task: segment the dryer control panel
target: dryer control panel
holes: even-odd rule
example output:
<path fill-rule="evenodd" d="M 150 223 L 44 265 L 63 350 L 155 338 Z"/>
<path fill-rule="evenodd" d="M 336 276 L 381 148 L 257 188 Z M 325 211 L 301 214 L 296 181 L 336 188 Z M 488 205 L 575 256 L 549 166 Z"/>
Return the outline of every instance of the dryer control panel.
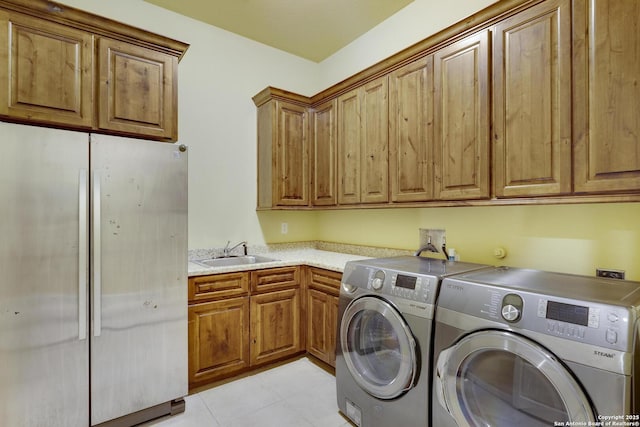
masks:
<path fill-rule="evenodd" d="M 499 286 L 475 283 L 470 283 L 453 278 L 443 281 L 437 306 L 453 311 L 500 323 L 516 330 L 530 331 L 592 345 L 623 351 L 630 351 L 629 347 L 633 342 L 633 332 L 635 325 L 635 319 L 631 311 L 627 308 L 620 306 L 546 295 L 538 293 Z"/>
<path fill-rule="evenodd" d="M 628 324 L 628 315 L 624 309 L 616 307 L 600 307 L 584 304 L 575 304 L 540 298 L 538 302 L 537 317 L 547 319 L 547 333 L 559 336 L 584 340 L 589 330 L 594 331 L 589 333 L 610 345 L 614 345 L 626 340 Z"/>

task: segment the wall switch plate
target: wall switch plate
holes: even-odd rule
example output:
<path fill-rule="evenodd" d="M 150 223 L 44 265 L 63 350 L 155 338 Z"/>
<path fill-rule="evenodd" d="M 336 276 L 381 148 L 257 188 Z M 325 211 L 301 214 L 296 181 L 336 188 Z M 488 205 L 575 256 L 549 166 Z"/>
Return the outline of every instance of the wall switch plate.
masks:
<path fill-rule="evenodd" d="M 442 247 L 445 242 L 445 229 L 419 229 L 420 233 L 420 247 L 424 247 L 429 241 L 429 237 L 431 242 L 437 249 L 438 253 L 442 254 Z"/>
<path fill-rule="evenodd" d="M 597 268 L 596 271 L 596 276 L 598 277 L 609 278 L 625 280 L 625 271 L 623 270 L 619 270 L 607 269 Z"/>

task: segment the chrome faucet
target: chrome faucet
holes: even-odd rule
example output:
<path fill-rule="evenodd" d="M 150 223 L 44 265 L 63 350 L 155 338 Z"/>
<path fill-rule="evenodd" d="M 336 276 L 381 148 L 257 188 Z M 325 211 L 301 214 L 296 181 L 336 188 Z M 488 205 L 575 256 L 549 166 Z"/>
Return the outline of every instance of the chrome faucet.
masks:
<path fill-rule="evenodd" d="M 246 257 L 247 253 L 247 242 L 243 241 L 230 248 L 229 249 L 230 241 L 228 241 L 224 249 L 223 250 L 223 256 L 225 257 L 229 257 L 231 252 L 238 247 L 242 245 L 243 247 L 243 252 Z"/>

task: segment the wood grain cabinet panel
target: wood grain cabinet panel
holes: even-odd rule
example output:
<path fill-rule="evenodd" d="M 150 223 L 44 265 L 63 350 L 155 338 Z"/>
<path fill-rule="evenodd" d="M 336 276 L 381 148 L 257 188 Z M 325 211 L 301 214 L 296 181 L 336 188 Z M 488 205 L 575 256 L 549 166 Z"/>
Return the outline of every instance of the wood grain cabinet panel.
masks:
<path fill-rule="evenodd" d="M 240 372 L 250 366 L 250 310 L 249 297 L 241 297 L 193 305 L 189 306 L 188 310 L 189 326 L 189 384 L 190 388 L 220 379 Z"/>
<path fill-rule="evenodd" d="M 360 148 L 361 142 L 360 108 L 361 101 L 358 90 L 354 90 L 346 94 L 341 95 L 338 100 L 338 204 L 356 204 L 360 203 L 361 197 L 361 152 Z"/>
<path fill-rule="evenodd" d="M 384 76 L 338 97 L 338 204 L 382 203 L 389 201 L 388 156 L 388 77 Z"/>
<path fill-rule="evenodd" d="M 86 32 L 25 15 L 0 10 L 0 83 L 0 115 L 23 121 L 60 125 L 65 124 L 75 127 L 91 128 L 93 121 L 93 36 Z"/>
<path fill-rule="evenodd" d="M 574 157 L 575 191 L 593 193 L 639 191 L 640 184 L 640 2 L 633 0 L 574 0 L 573 5 L 573 37 L 574 66 L 573 81 L 574 100 L 573 111 L 575 150 Z"/>
<path fill-rule="evenodd" d="M 337 100 L 333 99 L 314 108 L 312 112 L 312 124 L 310 158 L 310 168 L 311 206 L 332 206 L 337 204 L 336 152 L 337 146 Z"/>
<path fill-rule="evenodd" d="M 297 287 L 300 285 L 300 267 L 295 266 L 291 267 L 283 267 L 257 270 L 251 271 L 251 290 L 252 294 L 268 292 L 279 290 L 286 288 Z"/>
<path fill-rule="evenodd" d="M 300 288 L 289 289 L 251 296 L 251 347 L 250 358 L 252 366 L 257 366 L 297 354 L 303 350 L 301 343 L 300 303 Z"/>
<path fill-rule="evenodd" d="M 198 276 L 189 278 L 188 283 L 188 297 L 189 303 L 194 303 L 217 299 L 244 296 L 249 296 L 249 280 L 250 276 L 248 272 L 235 272 L 233 273 L 228 273 L 205 276 Z"/>
<path fill-rule="evenodd" d="M 389 160 L 391 200 L 397 202 L 427 201 L 433 199 L 433 55 L 415 61 L 391 73 L 389 80 Z"/>
<path fill-rule="evenodd" d="M 335 368 L 336 338 L 337 340 L 339 292 L 342 274 L 337 272 L 314 268 L 308 269 L 307 316 L 307 351 L 312 355 L 332 366 Z"/>
<path fill-rule="evenodd" d="M 434 53 L 435 106 L 435 143 L 434 147 L 435 169 L 435 198 L 442 200 L 480 199 L 489 197 L 490 125 L 490 99 L 489 84 L 490 78 L 489 55 L 489 30 L 484 30 L 465 38 L 439 50 Z"/>
<path fill-rule="evenodd" d="M 497 197 L 513 197 L 567 194 L 571 192 L 571 33 L 571 5 L 569 0 L 548 0 L 496 24 L 494 35 L 493 86 L 494 90 L 493 118 L 494 134 L 494 190 Z"/>
<path fill-rule="evenodd" d="M 99 127 L 103 129 L 167 139 L 177 139 L 177 67 L 178 61 L 176 57 L 154 50 L 106 38 L 100 38 L 98 42 L 99 48 Z"/>
<path fill-rule="evenodd" d="M 308 119 L 309 115 L 307 107 L 294 102 L 290 102 L 271 96 L 270 88 L 253 98 L 258 108 L 258 209 L 268 209 L 281 206 L 309 206 L 308 137 L 309 127 Z"/>

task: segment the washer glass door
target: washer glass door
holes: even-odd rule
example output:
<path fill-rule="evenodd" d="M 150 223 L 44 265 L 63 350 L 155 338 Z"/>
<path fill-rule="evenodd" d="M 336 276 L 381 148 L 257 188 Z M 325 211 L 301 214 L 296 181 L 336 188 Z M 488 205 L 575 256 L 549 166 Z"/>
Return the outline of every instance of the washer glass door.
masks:
<path fill-rule="evenodd" d="M 439 402 L 460 425 L 503 427 L 519 425 L 530 427 L 547 426 L 560 422 L 574 421 L 586 426 L 589 421 L 595 421 L 593 410 L 585 393 L 569 371 L 545 349 L 527 338 L 505 331 L 488 330 L 474 333 L 465 337 L 453 346 L 440 353 L 437 363 L 434 389 Z"/>
<path fill-rule="evenodd" d="M 417 358 L 415 341 L 407 324 L 398 311 L 385 300 L 375 297 L 366 296 L 353 301 L 345 310 L 340 327 L 340 341 L 345 362 L 352 376 L 362 389 L 372 395 L 381 399 L 392 399 L 411 389 L 417 370 Z"/>

